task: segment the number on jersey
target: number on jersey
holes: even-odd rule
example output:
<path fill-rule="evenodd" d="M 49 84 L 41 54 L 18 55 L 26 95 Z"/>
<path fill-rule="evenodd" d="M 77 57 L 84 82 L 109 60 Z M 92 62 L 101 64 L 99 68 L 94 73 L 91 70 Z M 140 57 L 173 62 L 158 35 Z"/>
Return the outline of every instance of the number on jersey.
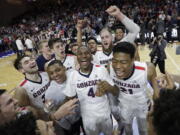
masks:
<path fill-rule="evenodd" d="M 42 102 L 45 103 L 45 94 L 43 94 L 41 98 L 42 98 Z"/>
<path fill-rule="evenodd" d="M 95 92 L 94 94 L 93 88 L 90 88 L 88 94 L 88 96 L 95 97 Z"/>
<path fill-rule="evenodd" d="M 121 87 L 120 90 L 125 93 L 128 94 L 133 94 L 133 90 L 132 89 L 128 89 Z"/>

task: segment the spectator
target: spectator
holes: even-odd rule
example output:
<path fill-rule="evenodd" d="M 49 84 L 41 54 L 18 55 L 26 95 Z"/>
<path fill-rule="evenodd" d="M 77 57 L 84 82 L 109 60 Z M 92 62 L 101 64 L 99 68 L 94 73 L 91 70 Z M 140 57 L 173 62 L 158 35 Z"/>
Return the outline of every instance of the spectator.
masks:
<path fill-rule="evenodd" d="M 165 50 L 167 43 L 165 39 L 164 40 L 162 35 L 158 35 L 156 39 L 156 36 L 151 44 L 151 46 L 150 46 L 152 49 L 151 54 L 150 52 L 151 61 L 156 67 L 157 63 L 159 67 L 161 73 L 165 73 L 165 63 L 166 55 Z"/>

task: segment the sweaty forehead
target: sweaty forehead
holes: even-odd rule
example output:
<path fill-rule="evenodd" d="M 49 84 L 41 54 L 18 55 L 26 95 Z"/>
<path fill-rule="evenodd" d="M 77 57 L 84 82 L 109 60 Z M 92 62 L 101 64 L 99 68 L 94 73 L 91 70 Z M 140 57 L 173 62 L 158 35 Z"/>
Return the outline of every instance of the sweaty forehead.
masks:
<path fill-rule="evenodd" d="M 122 29 L 120 28 L 119 28 L 115 30 L 117 31 L 115 32 L 119 32 L 124 33 Z"/>
<path fill-rule="evenodd" d="M 91 53 L 89 48 L 86 46 L 82 46 L 78 48 L 77 53 L 87 52 Z"/>
<path fill-rule="evenodd" d="M 113 54 L 113 59 L 118 59 L 116 60 L 120 59 L 118 60 L 123 59 L 131 59 L 130 54 L 121 52 L 116 52 L 114 53 Z"/>
<path fill-rule="evenodd" d="M 47 71 L 52 71 L 58 68 L 63 68 L 63 66 L 58 64 L 59 63 L 54 63 L 56 64 L 50 65 L 47 69 L 49 70 Z"/>
<path fill-rule="evenodd" d="M 57 46 L 58 45 L 65 45 L 63 43 L 59 41 L 60 42 L 56 42 L 53 44 Z"/>
<path fill-rule="evenodd" d="M 21 60 L 22 64 L 23 62 L 31 59 L 31 58 L 27 56 L 25 57 Z"/>
<path fill-rule="evenodd" d="M 103 30 L 102 30 L 100 34 L 101 36 L 106 35 L 111 35 L 109 31 L 105 29 Z"/>

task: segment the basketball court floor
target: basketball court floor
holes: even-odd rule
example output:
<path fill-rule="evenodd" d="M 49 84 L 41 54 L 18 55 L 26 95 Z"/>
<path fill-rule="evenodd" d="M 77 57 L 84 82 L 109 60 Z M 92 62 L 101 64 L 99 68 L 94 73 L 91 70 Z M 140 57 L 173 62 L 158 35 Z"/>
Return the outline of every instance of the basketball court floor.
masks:
<path fill-rule="evenodd" d="M 14 88 L 23 80 L 24 76 L 16 70 L 13 66 L 13 62 L 16 57 L 15 53 L 14 55 L 5 58 L 1 58 L 0 61 L 0 89 L 4 89 L 11 90 Z M 180 55 L 176 55 L 175 50 L 176 52 L 176 49 L 177 43 L 173 44 L 173 46 L 169 47 L 166 48 L 166 50 L 167 58 L 165 64 L 166 62 L 166 71 L 167 71 L 172 74 L 179 74 L 180 76 Z M 139 52 L 141 61 L 150 61 L 150 59 L 149 55 L 150 51 L 147 47 L 143 48 L 142 49 L 140 45 Z M 159 75 L 159 70 L 157 66 L 157 71 Z"/>

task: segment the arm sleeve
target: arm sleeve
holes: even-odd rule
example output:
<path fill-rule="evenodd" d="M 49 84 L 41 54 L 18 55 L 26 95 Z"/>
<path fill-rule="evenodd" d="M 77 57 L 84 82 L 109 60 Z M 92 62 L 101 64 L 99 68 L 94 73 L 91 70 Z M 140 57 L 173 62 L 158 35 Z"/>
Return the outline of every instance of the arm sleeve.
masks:
<path fill-rule="evenodd" d="M 75 84 L 72 83 L 74 82 L 73 79 L 73 75 L 75 74 L 71 73 L 68 77 L 67 75 L 67 79 L 66 86 L 63 92 L 67 97 L 72 97 L 76 96 L 76 92 L 75 87 L 76 89 Z"/>
<path fill-rule="evenodd" d="M 126 41 L 132 43 L 134 43 L 134 41 L 136 37 L 140 30 L 140 27 L 127 17 L 125 15 L 125 18 L 121 21 L 124 25 L 128 31 L 128 34 L 120 41 L 123 42 L 121 41 Z"/>

